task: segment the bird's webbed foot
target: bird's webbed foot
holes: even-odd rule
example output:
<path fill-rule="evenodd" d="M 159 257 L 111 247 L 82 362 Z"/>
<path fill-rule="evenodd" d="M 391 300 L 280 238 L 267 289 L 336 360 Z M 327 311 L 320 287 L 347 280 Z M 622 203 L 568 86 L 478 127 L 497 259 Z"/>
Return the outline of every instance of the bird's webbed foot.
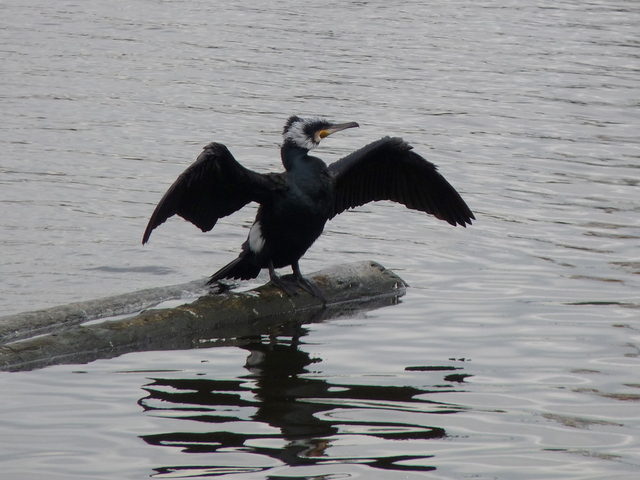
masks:
<path fill-rule="evenodd" d="M 304 277 L 300 275 L 300 276 L 296 278 L 298 285 L 313 296 L 319 299 L 324 303 L 326 303 L 326 299 L 324 295 L 320 289 L 312 282 Z"/>
<path fill-rule="evenodd" d="M 289 296 L 296 296 L 299 294 L 296 290 L 297 284 L 289 280 L 284 279 L 277 275 L 274 268 L 272 263 L 270 261 L 269 266 L 269 274 L 271 283 L 281 290 L 285 292 Z"/>
<path fill-rule="evenodd" d="M 321 300 L 324 304 L 328 303 L 324 295 L 317 285 L 309 280 L 302 276 L 297 262 L 292 264 L 293 275 L 298 285 L 313 296 Z"/>
<path fill-rule="evenodd" d="M 292 265 L 293 273 L 293 278 L 282 278 L 277 275 L 272 265 L 269 268 L 269 272 L 271 283 L 283 291 L 289 296 L 298 296 L 297 286 L 308 292 L 308 293 L 326 303 L 326 298 L 318 287 L 312 282 L 302 276 L 299 269 L 298 264 Z"/>
<path fill-rule="evenodd" d="M 298 292 L 296 291 L 297 283 L 292 282 L 282 278 L 275 273 L 271 274 L 270 272 L 270 279 L 272 284 L 284 292 L 290 297 L 294 296 L 298 296 Z"/>

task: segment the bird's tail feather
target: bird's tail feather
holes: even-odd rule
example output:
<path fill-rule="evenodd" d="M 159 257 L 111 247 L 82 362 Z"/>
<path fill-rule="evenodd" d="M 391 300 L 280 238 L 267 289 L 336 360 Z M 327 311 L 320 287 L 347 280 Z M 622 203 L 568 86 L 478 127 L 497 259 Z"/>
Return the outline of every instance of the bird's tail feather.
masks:
<path fill-rule="evenodd" d="M 241 256 L 228 264 L 212 275 L 207 284 L 211 284 L 222 279 L 240 279 L 244 280 L 256 278 L 262 269 L 254 263 L 251 257 L 244 255 L 246 256 Z"/>

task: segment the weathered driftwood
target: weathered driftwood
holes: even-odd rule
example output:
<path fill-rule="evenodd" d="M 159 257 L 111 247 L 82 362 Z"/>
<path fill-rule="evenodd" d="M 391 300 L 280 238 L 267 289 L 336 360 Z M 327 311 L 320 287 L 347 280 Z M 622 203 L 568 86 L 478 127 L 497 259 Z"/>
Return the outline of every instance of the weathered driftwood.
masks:
<path fill-rule="evenodd" d="M 133 314 L 168 300 L 173 300 L 206 293 L 206 279 L 206 278 L 179 285 L 146 289 L 131 293 L 112 296 L 94 300 L 73 303 L 66 305 L 40 310 L 0 317 L 0 344 L 20 339 L 55 331 L 65 327 L 76 325 L 93 320 L 121 315 Z"/>
<path fill-rule="evenodd" d="M 26 370 L 62 363 L 84 363 L 101 358 L 111 358 L 128 352 L 195 348 L 211 346 L 222 340 L 246 336 L 275 333 L 286 324 L 300 324 L 343 315 L 349 311 L 370 309 L 394 303 L 405 291 L 406 283 L 396 275 L 375 262 L 361 262 L 329 268 L 310 276 L 320 288 L 327 298 L 327 305 L 323 306 L 318 299 L 301 290 L 299 296 L 289 297 L 270 284 L 242 293 L 206 294 L 194 302 L 173 308 L 142 311 L 138 316 L 69 327 L 57 332 L 0 345 L 0 368 L 11 371 Z"/>

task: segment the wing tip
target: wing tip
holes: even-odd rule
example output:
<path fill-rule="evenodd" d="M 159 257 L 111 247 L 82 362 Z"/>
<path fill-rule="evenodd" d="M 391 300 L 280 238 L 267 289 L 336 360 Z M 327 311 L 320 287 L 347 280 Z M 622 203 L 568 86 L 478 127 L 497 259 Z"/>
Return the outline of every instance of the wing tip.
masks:
<path fill-rule="evenodd" d="M 150 223 L 145 230 L 142 240 L 142 245 L 145 245 L 149 240 L 151 234 L 155 226 L 150 228 Z"/>
<path fill-rule="evenodd" d="M 473 213 L 469 210 L 468 212 L 465 212 L 465 216 L 461 217 L 461 219 L 458 219 L 457 223 L 464 228 L 466 228 L 468 224 L 469 226 L 473 225 L 473 224 L 472 220 L 476 220 L 476 219 Z"/>

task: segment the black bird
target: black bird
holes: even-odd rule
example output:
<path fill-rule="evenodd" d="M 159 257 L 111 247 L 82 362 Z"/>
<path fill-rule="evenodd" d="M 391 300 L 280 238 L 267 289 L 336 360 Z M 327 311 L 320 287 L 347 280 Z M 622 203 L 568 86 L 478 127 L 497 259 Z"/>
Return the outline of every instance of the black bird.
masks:
<path fill-rule="evenodd" d="M 263 268 L 268 268 L 272 283 L 289 295 L 296 295 L 296 285 L 324 301 L 324 296 L 317 286 L 301 275 L 298 261 L 321 234 L 327 220 L 346 210 L 372 201 L 387 200 L 401 203 L 409 208 L 426 212 L 454 226 L 470 224 L 475 217 L 460 195 L 437 170 L 436 166 L 413 151 L 411 146 L 400 138 L 384 137 L 328 166 L 320 159 L 309 155 L 309 151 L 318 146 L 322 139 L 336 132 L 359 126 L 356 122 L 335 124 L 318 117 L 306 118 L 291 116 L 284 125 L 281 158 L 286 172 L 261 174 L 247 169 L 238 163 L 224 145 L 217 143 L 208 144 L 195 162 L 182 173 L 165 194 L 154 211 L 145 230 L 142 243 L 146 243 L 155 228 L 176 214 L 191 222 L 205 232 L 211 230 L 219 219 L 233 213 L 252 201 L 260 204 L 256 218 L 237 258 L 210 277 L 209 284 L 224 279 L 254 279 Z M 289 266 L 293 269 L 293 282 L 276 274 L 274 269 Z"/>

